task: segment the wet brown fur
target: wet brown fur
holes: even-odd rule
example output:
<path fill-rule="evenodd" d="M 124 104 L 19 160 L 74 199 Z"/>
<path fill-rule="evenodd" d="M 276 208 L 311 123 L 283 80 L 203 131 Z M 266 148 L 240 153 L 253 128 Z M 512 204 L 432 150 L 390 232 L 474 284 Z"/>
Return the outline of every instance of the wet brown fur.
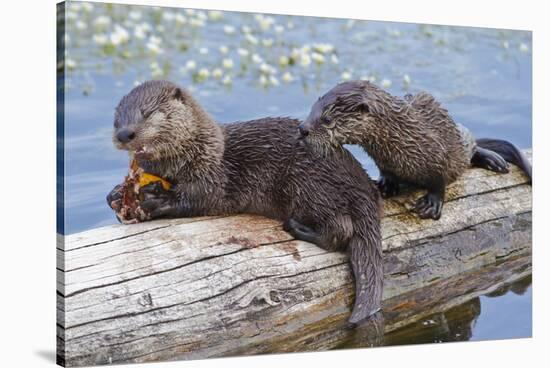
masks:
<path fill-rule="evenodd" d="M 147 157 L 136 156 L 140 165 L 146 171 L 164 178 L 173 184 L 173 198 L 164 208 L 168 217 L 253 213 L 285 221 L 293 219 L 315 230 L 320 236 L 317 245 L 331 251 L 348 249 L 356 281 L 356 301 L 350 321 L 357 322 L 369 316 L 380 307 L 383 273 L 380 227 L 381 200 L 377 188 L 359 164 L 347 150 L 340 150 L 339 154 L 324 159 L 296 139 L 299 121 L 288 118 L 267 118 L 221 126 L 215 123 L 193 98 L 184 90 L 169 82 L 151 81 L 138 86 L 121 100 L 115 116 L 115 133 L 121 129 L 133 129 L 137 137 L 125 145 L 113 139 L 119 148 L 135 152 L 146 147 Z"/>
<path fill-rule="evenodd" d="M 433 96 L 423 92 L 413 96 L 409 95 L 404 99 L 391 95 L 368 81 L 354 81 L 339 84 L 318 100 L 305 123 L 309 125 L 310 133 L 307 140 L 319 152 L 326 153 L 343 144 L 360 144 L 372 158 L 382 172 L 391 173 L 401 180 L 425 187 L 433 185 L 434 181 L 442 180 L 444 185 L 454 182 L 469 165 L 475 145 L 472 138 L 455 123 L 448 113 Z"/>

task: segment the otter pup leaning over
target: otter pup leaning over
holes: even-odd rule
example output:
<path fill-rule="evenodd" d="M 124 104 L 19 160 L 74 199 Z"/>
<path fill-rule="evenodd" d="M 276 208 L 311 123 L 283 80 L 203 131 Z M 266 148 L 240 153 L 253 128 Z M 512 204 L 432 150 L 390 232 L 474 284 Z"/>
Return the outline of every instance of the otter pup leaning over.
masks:
<path fill-rule="evenodd" d="M 408 95 L 403 99 L 393 96 L 368 81 L 352 81 L 339 84 L 317 100 L 306 120 L 299 127 L 301 135 L 314 150 L 324 154 L 334 151 L 343 144 L 359 144 L 371 156 L 380 170 L 379 188 L 384 198 L 398 194 L 400 181 L 426 188 L 428 193 L 417 201 L 414 209 L 421 218 L 440 219 L 446 186 L 454 181 L 471 165 L 502 173 L 508 172 L 508 161 L 520 167 L 531 180 L 531 164 L 517 147 L 506 141 L 494 139 L 474 139 L 472 134 L 464 127 L 455 123 L 448 113 L 433 96 L 423 92 L 416 95 Z"/>
<path fill-rule="evenodd" d="M 145 186 L 140 189 L 142 221 L 165 217 L 179 217 L 244 213 L 254 213 L 283 221 L 285 230 L 298 239 L 313 243 L 324 249 L 332 251 L 348 249 L 355 278 L 356 296 L 350 322 L 356 323 L 376 313 L 380 308 L 383 274 L 380 226 L 381 199 L 375 184 L 351 154 L 346 151 L 326 159 L 318 159 L 304 144 L 298 144 L 297 135 L 299 121 L 288 118 L 268 118 L 219 126 L 185 90 L 167 81 L 148 81 L 136 87 L 120 101 L 115 114 L 113 141 L 117 147 L 131 152 L 141 168 L 170 182 L 173 186 L 168 190 L 163 189 L 159 182 Z M 106 199 L 110 205 L 121 197 L 120 186 L 116 186 Z"/>

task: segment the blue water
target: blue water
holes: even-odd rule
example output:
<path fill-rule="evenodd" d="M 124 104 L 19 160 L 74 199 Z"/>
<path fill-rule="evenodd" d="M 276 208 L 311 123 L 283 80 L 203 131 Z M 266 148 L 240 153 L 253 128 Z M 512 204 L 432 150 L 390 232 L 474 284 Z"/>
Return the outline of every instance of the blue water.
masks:
<path fill-rule="evenodd" d="M 521 147 L 532 147 L 532 67 L 531 60 L 532 40 L 530 32 L 520 31 L 368 21 L 353 21 L 323 18 L 271 15 L 261 16 L 244 13 L 194 11 L 179 9 L 69 2 L 66 10 L 64 136 L 65 234 L 117 223 L 104 197 L 127 174 L 128 160 L 126 153 L 116 150 L 110 141 L 114 109 L 119 101 L 136 83 L 153 78 L 169 79 L 189 89 L 212 116 L 221 123 L 271 116 L 305 117 L 316 98 L 341 80 L 362 78 L 371 80 L 397 95 L 427 90 L 441 100 L 456 120 L 471 129 L 477 137 L 496 137 L 509 140 Z M 483 310 L 494 310 L 486 323 L 480 321 L 474 331 L 472 339 L 494 338 L 508 334 L 500 322 L 504 317 L 512 335 L 525 326 L 524 320 L 516 325 L 506 314 L 513 300 L 500 297 L 492 300 L 482 298 Z M 378 171 L 366 154 L 356 147 L 349 147 L 372 177 L 377 177 Z M 530 310 L 530 300 L 523 297 L 523 310 Z"/>

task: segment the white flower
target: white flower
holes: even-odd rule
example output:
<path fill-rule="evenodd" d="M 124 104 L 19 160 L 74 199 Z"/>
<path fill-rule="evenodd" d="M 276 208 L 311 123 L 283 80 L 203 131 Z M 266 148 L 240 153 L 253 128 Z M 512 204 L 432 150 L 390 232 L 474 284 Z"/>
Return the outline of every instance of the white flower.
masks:
<path fill-rule="evenodd" d="M 223 59 L 222 64 L 225 69 L 232 69 L 234 65 L 233 60 L 229 58 L 225 58 L 227 59 Z"/>
<path fill-rule="evenodd" d="M 149 39 L 150 42 L 155 44 L 160 45 L 162 43 L 162 39 L 159 37 L 157 37 L 153 35 L 151 35 Z"/>
<path fill-rule="evenodd" d="M 201 68 L 198 72 L 198 74 L 199 78 L 203 79 L 207 79 L 210 75 L 210 74 L 209 70 L 205 68 Z"/>
<path fill-rule="evenodd" d="M 260 74 L 259 81 L 262 86 L 267 86 L 269 82 L 267 78 L 263 73 L 261 76 Z"/>
<path fill-rule="evenodd" d="M 346 80 L 350 80 L 352 76 L 350 72 L 348 71 L 344 71 L 341 75 L 341 79 Z"/>
<path fill-rule="evenodd" d="M 164 11 L 162 14 L 163 21 L 164 20 L 168 22 L 172 22 L 175 18 L 175 13 L 170 11 Z"/>
<path fill-rule="evenodd" d="M 263 62 L 263 59 L 257 54 L 253 54 L 252 56 L 252 60 L 254 63 L 259 64 Z"/>
<path fill-rule="evenodd" d="M 156 29 L 159 33 L 163 33 L 165 31 L 165 27 L 161 24 L 157 25 Z"/>
<path fill-rule="evenodd" d="M 157 55 L 163 53 L 163 49 L 158 45 L 160 44 L 150 41 L 146 44 L 147 49 L 152 53 L 150 54 Z"/>
<path fill-rule="evenodd" d="M 195 18 L 191 18 L 190 23 L 191 26 L 194 27 L 202 27 L 206 24 L 205 23 L 203 20 Z"/>
<path fill-rule="evenodd" d="M 78 12 L 81 8 L 81 4 L 80 2 L 76 2 L 76 3 L 71 2 L 70 4 L 69 2 L 70 10 L 71 10 L 75 12 Z"/>
<path fill-rule="evenodd" d="M 94 20 L 94 25 L 96 28 L 100 28 L 102 29 L 108 27 L 111 23 L 111 19 L 108 17 L 104 15 L 101 15 Z"/>
<path fill-rule="evenodd" d="M 262 73 L 271 74 L 272 74 L 276 73 L 276 69 L 272 66 L 264 62 L 260 66 L 260 68 L 259 68 Z"/>
<path fill-rule="evenodd" d="M 504 49 L 508 49 L 509 47 L 509 43 L 508 41 L 504 41 L 502 42 L 502 46 Z"/>
<path fill-rule="evenodd" d="M 78 30 L 85 30 L 87 28 L 87 24 L 84 22 L 80 20 L 78 21 L 77 21 L 75 25 Z"/>
<path fill-rule="evenodd" d="M 193 60 L 189 60 L 187 61 L 185 66 L 187 70 L 192 70 L 196 68 L 196 62 Z"/>
<path fill-rule="evenodd" d="M 247 34 L 245 37 L 248 42 L 253 45 L 257 45 L 258 43 L 258 39 L 254 36 L 251 34 Z"/>
<path fill-rule="evenodd" d="M 254 17 L 257 22 L 262 30 L 265 31 L 269 29 L 274 22 L 274 18 L 270 17 L 271 16 L 266 16 L 262 14 L 256 14 Z"/>
<path fill-rule="evenodd" d="M 115 25 L 115 30 L 110 36 L 110 40 L 112 44 L 116 46 L 117 45 L 128 42 L 130 38 L 130 36 L 127 30 L 121 26 L 119 25 Z"/>
<path fill-rule="evenodd" d="M 134 36 L 139 39 L 144 39 L 146 36 L 146 32 L 144 28 L 139 25 L 136 25 L 134 29 Z"/>
<path fill-rule="evenodd" d="M 144 31 L 148 32 L 152 30 L 152 28 L 150 24 L 146 22 L 143 22 L 139 24 L 139 27 L 143 29 Z"/>
<path fill-rule="evenodd" d="M 293 81 L 294 79 L 293 75 L 290 72 L 286 71 L 282 76 L 282 78 L 285 83 L 289 83 Z"/>
<path fill-rule="evenodd" d="M 231 35 L 235 33 L 235 27 L 234 27 L 230 25 L 225 25 L 223 28 L 224 33 L 229 34 L 227 35 Z"/>
<path fill-rule="evenodd" d="M 151 74 L 154 77 L 159 77 L 163 75 L 163 72 L 160 66 L 157 61 L 154 61 L 150 64 Z"/>
<path fill-rule="evenodd" d="M 204 11 L 198 11 L 196 14 L 197 19 L 201 20 L 203 21 L 207 19 L 207 15 L 206 14 Z"/>
<path fill-rule="evenodd" d="M 136 80 L 133 82 L 133 86 L 136 87 L 140 85 L 142 83 L 138 80 Z"/>
<path fill-rule="evenodd" d="M 274 42 L 273 39 L 269 38 L 270 39 L 264 39 L 262 40 L 262 44 L 264 47 L 268 47 L 268 48 L 272 46 Z"/>
<path fill-rule="evenodd" d="M 129 18 L 135 21 L 140 20 L 142 16 L 141 12 L 134 10 L 129 13 Z"/>
<path fill-rule="evenodd" d="M 301 55 L 300 60 L 300 64 L 304 67 L 306 67 L 310 65 L 311 63 L 311 57 L 306 53 L 305 53 Z"/>
<path fill-rule="evenodd" d="M 337 64 L 339 63 L 339 59 L 337 55 L 336 54 L 332 54 L 331 56 L 331 60 L 333 64 Z"/>
<path fill-rule="evenodd" d="M 93 40 L 96 44 L 100 45 L 104 45 L 108 42 L 108 38 L 107 35 L 100 33 L 102 34 L 94 34 L 93 36 Z"/>
<path fill-rule="evenodd" d="M 227 46 L 223 45 L 219 47 L 219 49 L 220 53 L 225 54 L 227 54 L 229 52 L 229 48 Z"/>
<path fill-rule="evenodd" d="M 286 55 L 283 55 L 279 57 L 279 65 L 282 67 L 286 67 L 289 63 L 290 60 L 289 59 Z"/>
<path fill-rule="evenodd" d="M 222 69 L 220 68 L 215 68 L 212 72 L 212 76 L 217 79 L 220 79 L 222 77 L 223 73 Z"/>
<path fill-rule="evenodd" d="M 524 53 L 528 53 L 529 51 L 529 46 L 527 44 L 523 43 L 522 42 L 519 46 L 519 51 Z"/>
<path fill-rule="evenodd" d="M 66 18 L 70 20 L 74 20 L 78 19 L 78 14 L 76 12 L 69 10 L 67 10 L 66 14 Z"/>
<path fill-rule="evenodd" d="M 222 84 L 226 85 L 230 85 L 232 82 L 231 76 L 227 75 L 222 79 Z"/>
<path fill-rule="evenodd" d="M 240 48 L 239 47 L 237 51 L 238 53 L 241 57 L 247 57 L 249 55 L 249 51 L 246 49 Z"/>
<path fill-rule="evenodd" d="M 313 45 L 313 49 L 318 52 L 322 54 L 326 54 L 330 53 L 334 51 L 334 47 L 332 44 L 326 43 L 318 43 Z"/>
<path fill-rule="evenodd" d="M 208 48 L 204 47 L 202 47 L 199 49 L 199 53 L 205 55 L 203 54 L 208 54 L 208 50 L 209 52 Z"/>
<path fill-rule="evenodd" d="M 217 21 L 223 18 L 223 13 L 220 11 L 212 10 L 208 12 L 208 15 L 209 19 L 213 21 Z"/>
<path fill-rule="evenodd" d="M 179 13 L 178 12 L 175 16 L 175 20 L 177 24 L 182 25 L 186 24 L 187 23 L 187 19 L 183 14 Z"/>
<path fill-rule="evenodd" d="M 381 85 L 383 88 L 387 88 L 391 87 L 392 83 L 392 81 L 388 79 L 384 79 L 381 81 Z"/>
<path fill-rule="evenodd" d="M 243 25 L 241 28 L 242 33 L 248 34 L 251 33 L 252 30 L 249 26 Z"/>
<path fill-rule="evenodd" d="M 319 53 L 315 52 L 314 51 L 311 55 L 311 58 L 319 65 L 324 63 L 325 61 L 325 59 L 323 55 Z"/>
<path fill-rule="evenodd" d="M 280 84 L 278 80 L 275 76 L 271 75 L 269 78 L 269 81 L 272 85 L 277 86 Z"/>
<path fill-rule="evenodd" d="M 77 64 L 75 60 L 68 58 L 65 59 L 65 64 L 68 69 L 72 70 L 76 68 Z"/>
<path fill-rule="evenodd" d="M 93 5 L 91 3 L 85 2 L 83 3 L 81 3 L 82 9 L 86 12 L 91 12 L 93 9 Z"/>
<path fill-rule="evenodd" d="M 287 28 L 289 29 L 293 29 L 294 27 L 294 23 L 292 21 L 288 21 L 287 24 Z"/>
<path fill-rule="evenodd" d="M 408 74 L 404 74 L 403 79 L 404 84 L 408 86 L 409 84 L 410 86 L 411 80 L 411 79 L 409 75 Z"/>
<path fill-rule="evenodd" d="M 284 26 L 280 25 L 276 25 L 274 28 L 275 32 L 278 34 L 280 34 L 284 32 Z"/>

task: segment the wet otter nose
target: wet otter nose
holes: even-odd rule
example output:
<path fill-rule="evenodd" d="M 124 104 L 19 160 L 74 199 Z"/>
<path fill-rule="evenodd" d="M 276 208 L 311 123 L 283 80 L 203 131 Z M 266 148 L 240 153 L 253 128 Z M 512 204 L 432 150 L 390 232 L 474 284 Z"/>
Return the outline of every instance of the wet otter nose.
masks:
<path fill-rule="evenodd" d="M 116 135 L 117 139 L 122 143 L 127 143 L 134 139 L 135 137 L 135 132 L 132 131 L 132 130 L 124 128 L 125 129 L 121 129 Z"/>
<path fill-rule="evenodd" d="M 300 124 L 298 128 L 299 128 L 299 130 L 301 137 L 305 137 L 309 135 L 309 130 L 308 128 L 303 125 L 305 124 Z"/>

